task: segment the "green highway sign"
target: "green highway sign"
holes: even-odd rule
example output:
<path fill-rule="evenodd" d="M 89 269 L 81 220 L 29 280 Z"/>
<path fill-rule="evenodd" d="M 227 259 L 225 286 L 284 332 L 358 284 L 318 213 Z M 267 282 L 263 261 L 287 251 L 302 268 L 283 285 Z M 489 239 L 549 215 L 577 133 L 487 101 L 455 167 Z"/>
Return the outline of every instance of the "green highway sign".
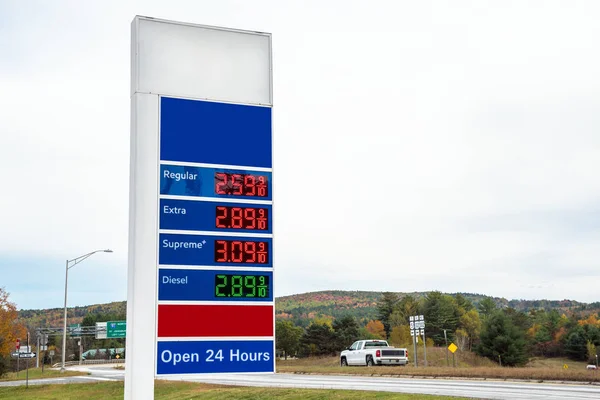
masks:
<path fill-rule="evenodd" d="M 119 338 L 126 337 L 126 321 L 107 321 L 106 326 L 107 338 Z"/>
<path fill-rule="evenodd" d="M 81 334 L 81 324 L 77 323 L 79 324 L 69 324 L 68 332 L 69 332 L 74 335 L 78 335 Z"/>

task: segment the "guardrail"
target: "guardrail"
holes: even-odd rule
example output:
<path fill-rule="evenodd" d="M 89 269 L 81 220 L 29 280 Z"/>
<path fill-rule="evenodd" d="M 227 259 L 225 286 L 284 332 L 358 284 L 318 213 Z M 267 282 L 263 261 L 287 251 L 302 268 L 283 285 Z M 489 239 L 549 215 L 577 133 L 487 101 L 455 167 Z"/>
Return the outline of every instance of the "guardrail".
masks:
<path fill-rule="evenodd" d="M 107 364 L 121 364 L 125 363 L 125 359 L 113 359 L 109 360 L 103 359 L 95 359 L 91 360 L 82 360 L 81 365 Z M 65 366 L 69 366 L 80 365 L 80 361 L 67 361 L 69 362 L 65 362 Z M 52 365 L 52 368 L 57 368 L 62 366 L 62 363 L 56 363 Z"/>

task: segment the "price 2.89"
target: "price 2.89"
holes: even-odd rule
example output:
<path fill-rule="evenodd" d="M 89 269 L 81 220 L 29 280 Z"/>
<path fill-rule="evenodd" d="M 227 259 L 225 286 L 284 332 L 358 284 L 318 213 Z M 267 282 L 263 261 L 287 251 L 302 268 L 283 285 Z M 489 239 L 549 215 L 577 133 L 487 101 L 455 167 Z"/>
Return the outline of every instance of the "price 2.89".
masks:
<path fill-rule="evenodd" d="M 249 207 L 216 206 L 215 212 L 216 216 L 215 223 L 215 228 L 222 228 L 226 229 L 231 228 L 237 229 L 258 230 L 268 230 L 268 219 L 269 213 L 267 208 Z"/>
<path fill-rule="evenodd" d="M 234 275 L 220 274 L 215 276 L 215 297 L 232 297 L 237 298 L 241 297 L 250 298 L 269 298 L 269 276 L 263 275 Z"/>

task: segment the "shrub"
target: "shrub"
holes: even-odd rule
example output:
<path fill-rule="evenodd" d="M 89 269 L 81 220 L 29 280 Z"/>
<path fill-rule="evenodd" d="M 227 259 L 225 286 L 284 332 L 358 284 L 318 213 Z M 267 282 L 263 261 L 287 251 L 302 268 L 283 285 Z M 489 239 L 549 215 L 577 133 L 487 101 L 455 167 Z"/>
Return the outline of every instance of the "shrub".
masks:
<path fill-rule="evenodd" d="M 0 355 L 0 378 L 2 378 L 9 370 L 10 369 L 8 359 L 5 357 Z"/>

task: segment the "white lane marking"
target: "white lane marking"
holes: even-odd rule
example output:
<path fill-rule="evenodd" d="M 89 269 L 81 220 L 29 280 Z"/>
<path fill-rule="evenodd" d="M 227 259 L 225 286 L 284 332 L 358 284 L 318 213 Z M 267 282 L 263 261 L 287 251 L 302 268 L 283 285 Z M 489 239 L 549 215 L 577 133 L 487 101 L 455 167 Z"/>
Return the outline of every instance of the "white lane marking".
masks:
<path fill-rule="evenodd" d="M 102 377 L 88 376 L 79 376 L 76 378 L 89 379 L 93 380 L 108 381 L 112 381 L 115 379 L 106 378 Z"/>

